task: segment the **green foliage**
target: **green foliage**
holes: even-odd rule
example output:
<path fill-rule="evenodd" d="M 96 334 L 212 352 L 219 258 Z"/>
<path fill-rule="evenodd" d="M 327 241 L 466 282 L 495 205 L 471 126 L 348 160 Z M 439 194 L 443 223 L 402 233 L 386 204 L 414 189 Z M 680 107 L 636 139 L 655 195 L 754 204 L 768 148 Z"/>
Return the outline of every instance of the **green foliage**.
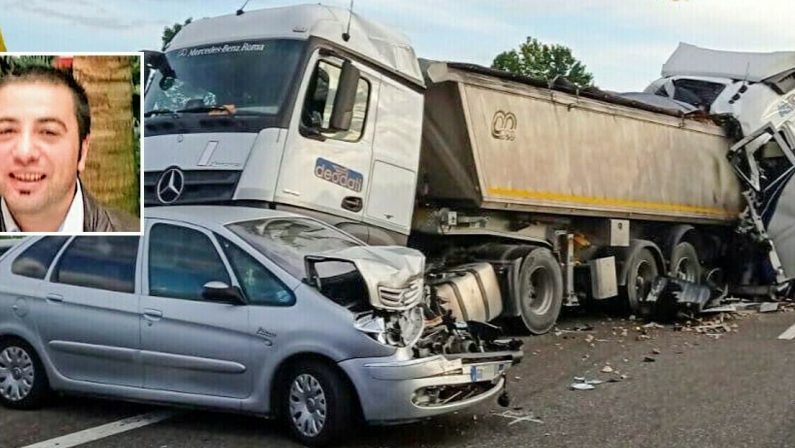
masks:
<path fill-rule="evenodd" d="M 556 44 L 545 44 L 534 38 L 528 36 L 526 42 L 522 44 L 518 48 L 503 52 L 496 56 L 492 64 L 492 68 L 506 71 L 520 75 L 547 80 L 551 80 L 557 76 L 563 76 L 579 87 L 593 86 L 593 75 L 587 71 L 586 66 L 574 57 L 570 48 Z"/>
<path fill-rule="evenodd" d="M 193 18 L 188 18 L 182 24 L 176 23 L 170 27 L 165 27 L 163 31 L 162 40 L 163 43 L 162 50 L 165 51 L 169 44 L 175 36 L 183 27 L 191 22 Z"/>
<path fill-rule="evenodd" d="M 53 56 L 0 56 L 0 77 L 10 72 L 16 68 L 26 68 L 32 66 L 51 66 L 54 58 Z"/>

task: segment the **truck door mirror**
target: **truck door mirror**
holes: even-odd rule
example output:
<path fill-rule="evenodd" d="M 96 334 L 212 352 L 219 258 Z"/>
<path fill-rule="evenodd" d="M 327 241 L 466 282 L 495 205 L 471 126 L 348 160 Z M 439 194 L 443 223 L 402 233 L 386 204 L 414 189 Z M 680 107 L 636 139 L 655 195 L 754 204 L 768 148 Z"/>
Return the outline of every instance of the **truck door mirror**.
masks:
<path fill-rule="evenodd" d="M 170 65 L 164 53 L 159 51 L 144 50 L 144 59 L 145 71 L 148 75 L 148 69 L 154 69 L 160 71 L 164 78 L 172 78 L 176 77 L 175 71 L 173 69 Z"/>
<path fill-rule="evenodd" d="M 353 111 L 356 98 L 360 75 L 360 71 L 353 65 L 351 61 L 347 60 L 343 63 L 337 92 L 335 96 L 333 109 L 329 125 L 331 129 L 338 131 L 345 131 L 350 130 L 353 116 Z"/>

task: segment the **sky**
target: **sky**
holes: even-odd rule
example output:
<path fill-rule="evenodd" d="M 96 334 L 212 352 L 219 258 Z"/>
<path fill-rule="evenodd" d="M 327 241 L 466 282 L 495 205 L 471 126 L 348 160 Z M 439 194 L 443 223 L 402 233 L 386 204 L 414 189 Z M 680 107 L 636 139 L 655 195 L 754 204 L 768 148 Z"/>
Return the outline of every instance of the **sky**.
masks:
<path fill-rule="evenodd" d="M 745 51 L 795 51 L 795 0 L 354 0 L 354 13 L 400 30 L 410 38 L 418 56 L 433 59 L 474 63 L 488 66 L 499 52 L 516 47 L 530 35 L 544 42 L 567 45 L 594 75 L 596 86 L 615 91 L 640 91 L 659 76 L 660 68 L 681 41 L 714 49 Z M 232 13 L 246 0 L 57 0 L 0 0 L 0 27 L 9 51 L 134 51 L 160 48 L 163 28 L 190 17 L 194 19 Z M 246 10 L 305 3 L 297 0 L 249 0 Z M 351 0 L 322 0 L 323 4 L 348 8 Z"/>

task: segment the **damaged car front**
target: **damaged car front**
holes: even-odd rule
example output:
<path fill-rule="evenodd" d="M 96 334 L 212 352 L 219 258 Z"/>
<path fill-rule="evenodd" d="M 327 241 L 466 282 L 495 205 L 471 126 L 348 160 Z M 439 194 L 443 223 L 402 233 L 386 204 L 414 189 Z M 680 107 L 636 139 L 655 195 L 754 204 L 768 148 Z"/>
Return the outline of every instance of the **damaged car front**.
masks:
<path fill-rule="evenodd" d="M 358 356 L 354 353 L 337 363 L 351 381 L 357 393 L 365 420 L 372 423 L 393 423 L 416 420 L 462 409 L 504 393 L 507 370 L 522 359 L 521 341 L 501 338 L 499 329 L 489 324 L 456 320 L 425 282 L 425 258 L 419 251 L 402 247 L 385 247 L 367 246 L 344 233 L 313 220 L 292 219 L 231 224 L 228 228 L 272 259 L 292 268 L 305 274 L 303 282 L 350 313 L 354 330 L 391 350 L 388 356 Z"/>

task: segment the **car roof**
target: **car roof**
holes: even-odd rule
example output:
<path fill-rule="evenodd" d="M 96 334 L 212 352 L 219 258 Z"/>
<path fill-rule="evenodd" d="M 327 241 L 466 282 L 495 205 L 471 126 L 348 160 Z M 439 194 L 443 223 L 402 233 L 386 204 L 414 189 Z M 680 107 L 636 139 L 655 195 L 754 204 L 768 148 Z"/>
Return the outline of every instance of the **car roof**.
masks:
<path fill-rule="evenodd" d="M 218 205 L 177 205 L 173 206 L 145 207 L 144 213 L 145 219 L 158 219 L 180 221 L 201 225 L 207 227 L 221 227 L 231 223 L 259 219 L 282 218 L 306 218 L 305 216 L 292 213 L 264 208 Z"/>

